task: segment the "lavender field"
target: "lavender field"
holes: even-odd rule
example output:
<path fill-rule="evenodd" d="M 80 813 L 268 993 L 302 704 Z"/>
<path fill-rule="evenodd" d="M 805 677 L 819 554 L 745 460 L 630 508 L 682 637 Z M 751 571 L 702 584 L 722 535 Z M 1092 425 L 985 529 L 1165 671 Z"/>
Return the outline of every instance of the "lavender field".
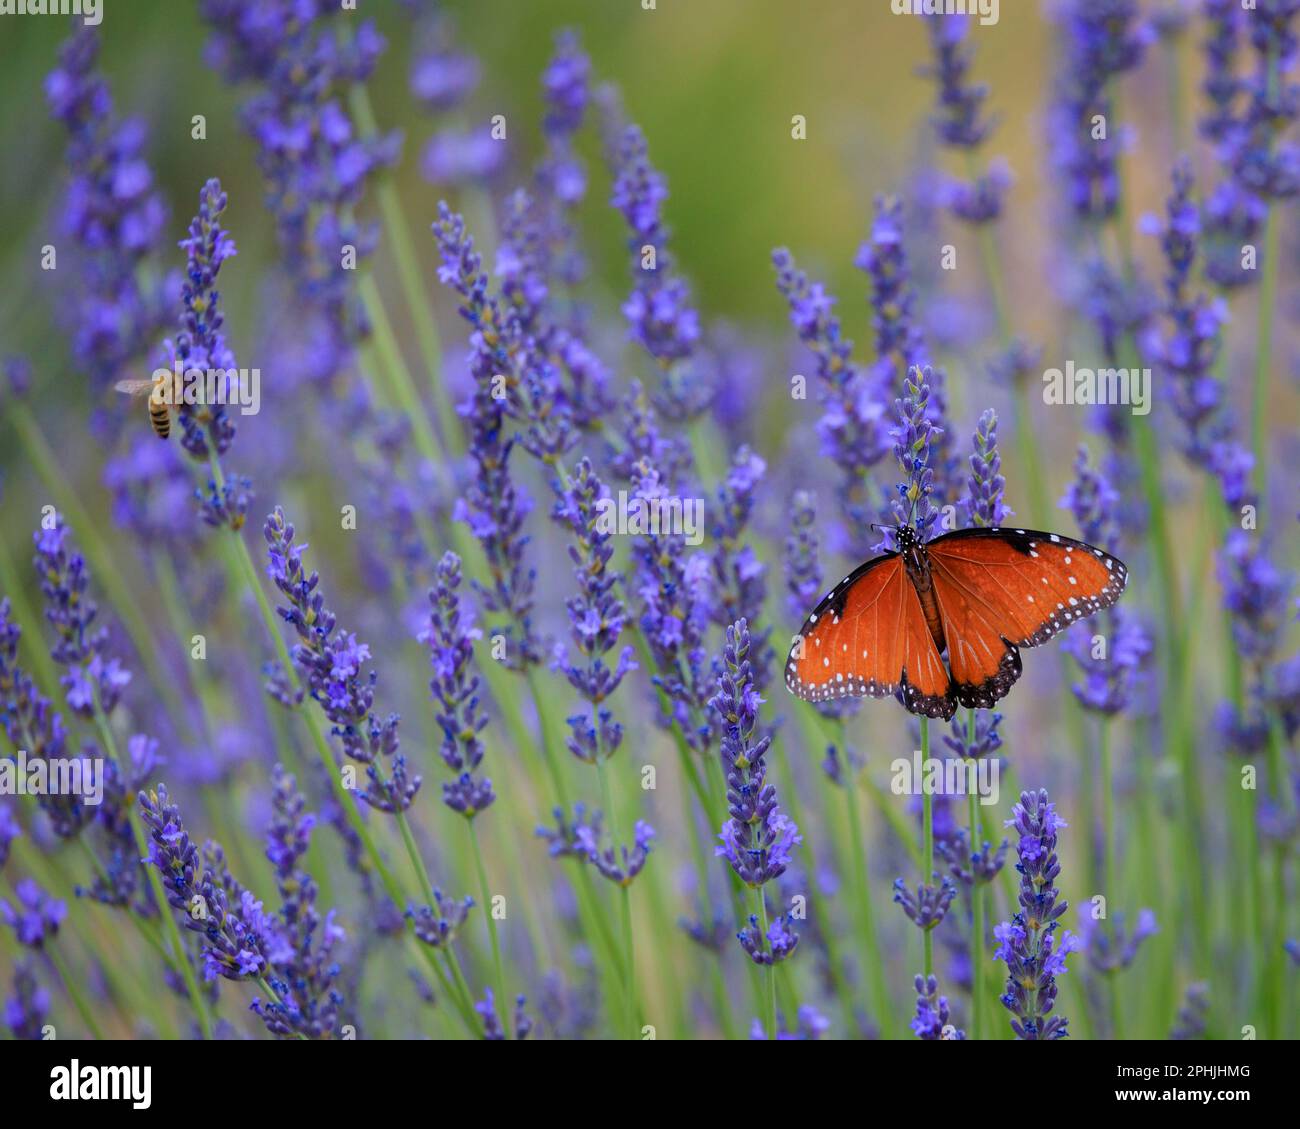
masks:
<path fill-rule="evenodd" d="M 1300 0 L 1010 0 L 944 4 L 875 0 L 446 0 L 101 0 L 60 15 L 0 10 L 0 217 L 0 1031 L 14 1039 L 515 1039 L 1270 1040 L 1300 1038 L 1300 526 Z"/>

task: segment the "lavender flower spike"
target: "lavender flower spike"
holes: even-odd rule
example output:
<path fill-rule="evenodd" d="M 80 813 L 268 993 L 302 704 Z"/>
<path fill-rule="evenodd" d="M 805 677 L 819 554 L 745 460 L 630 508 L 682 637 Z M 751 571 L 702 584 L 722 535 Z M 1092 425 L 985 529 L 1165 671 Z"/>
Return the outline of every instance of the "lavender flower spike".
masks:
<path fill-rule="evenodd" d="M 295 530 L 279 507 L 267 518 L 264 528 L 269 560 L 268 574 L 289 602 L 277 609 L 282 618 L 294 628 L 300 640 L 291 653 L 309 693 L 333 724 L 332 734 L 340 739 L 346 756 L 366 766 L 370 784 L 357 796 L 379 810 L 390 812 L 408 809 L 421 784 L 420 776 L 408 776 L 404 755 L 399 752 L 398 715 L 382 719 L 373 711 L 376 672 L 363 675 L 362 666 L 371 657 L 369 648 L 352 634 L 336 628 L 335 615 L 325 607 L 317 573 L 305 574 L 300 557 L 307 545 L 294 543 Z M 381 758 L 391 758 L 391 771 L 387 778 L 381 770 Z"/>
<path fill-rule="evenodd" d="M 454 553 L 448 551 L 438 563 L 435 586 L 428 592 L 430 610 L 427 628 L 420 637 L 430 649 L 430 659 L 434 674 L 429 686 L 437 708 L 435 719 L 444 734 L 440 754 L 456 779 L 443 784 L 443 800 L 452 809 L 471 819 L 495 801 L 491 780 L 474 775 L 483 758 L 483 744 L 478 735 L 488 722 L 480 707 L 478 675 L 470 673 L 473 643 L 481 634 L 467 614 L 457 591 L 461 583 L 461 561 Z"/>
<path fill-rule="evenodd" d="M 971 471 L 968 481 L 969 492 L 966 505 L 970 525 L 983 527 L 999 527 L 1014 513 L 1004 503 L 1005 479 L 1000 472 L 1000 457 L 997 444 L 997 415 L 992 409 L 986 409 L 980 417 L 978 428 L 973 437 L 973 450 L 969 462 Z"/>
<path fill-rule="evenodd" d="M 1046 790 L 1023 793 L 1007 826 L 1014 826 L 1019 834 L 1017 870 L 1021 876 L 1018 901 L 1021 908 L 1010 921 L 998 925 L 993 932 L 999 944 L 994 956 L 1008 965 L 1008 980 L 1002 1003 L 1012 1014 L 1011 1028 L 1021 1040 L 1049 1040 L 1068 1036 L 1068 1019 L 1052 1014 L 1057 994 L 1056 977 L 1066 971 L 1065 956 L 1081 947 L 1079 939 L 1065 930 L 1057 941 L 1058 922 L 1068 907 L 1055 885 L 1060 869 L 1056 851 L 1058 831 L 1066 825 L 1056 814 Z"/>
<path fill-rule="evenodd" d="M 726 781 L 730 818 L 722 827 L 715 853 L 726 858 L 737 875 L 764 899 L 763 885 L 784 873 L 791 860 L 795 847 L 803 841 L 797 827 L 778 806 L 775 788 L 765 782 L 766 768 L 764 758 L 772 740 L 770 735 L 757 736 L 759 696 L 749 658 L 751 639 L 747 621 L 743 618 L 726 628 L 726 641 L 717 677 L 718 691 L 710 703 L 720 718 L 722 763 Z M 799 944 L 790 916 L 773 920 L 764 935 L 757 917 L 751 917 L 747 927 L 737 935 L 743 949 L 756 964 L 771 965 L 787 959 Z"/>
<path fill-rule="evenodd" d="M 938 995 L 938 980 L 932 975 L 926 978 L 918 974 L 915 978 L 914 984 L 917 997 L 917 1012 L 910 1024 L 912 1030 L 921 1040 L 943 1040 L 958 1041 L 966 1039 L 965 1032 L 950 1023 L 950 1016 L 947 997 Z"/>

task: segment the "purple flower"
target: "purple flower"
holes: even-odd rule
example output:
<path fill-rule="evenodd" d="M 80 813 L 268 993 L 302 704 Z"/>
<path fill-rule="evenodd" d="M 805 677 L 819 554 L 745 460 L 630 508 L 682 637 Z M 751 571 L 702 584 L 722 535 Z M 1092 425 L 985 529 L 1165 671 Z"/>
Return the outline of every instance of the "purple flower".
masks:
<path fill-rule="evenodd" d="M 831 1027 L 830 1021 L 823 1015 L 810 1005 L 800 1005 L 797 1010 L 795 1027 L 791 1028 L 786 1026 L 787 1021 L 784 1016 L 779 1017 L 777 1040 L 801 1040 L 810 1041 L 820 1039 Z M 755 1017 L 751 1026 L 750 1035 L 751 1040 L 763 1040 L 768 1037 L 761 1020 Z"/>
<path fill-rule="evenodd" d="M 755 889 L 780 876 L 790 863 L 795 846 L 803 841 L 796 825 L 779 809 L 775 788 L 766 782 L 765 755 L 771 743 L 770 735 L 757 736 L 757 709 L 762 701 L 754 682 L 750 659 L 751 639 L 747 621 L 743 618 L 726 628 L 726 642 L 719 666 L 718 692 L 710 703 L 720 720 L 722 762 L 726 783 L 730 818 L 721 829 L 715 854 L 725 857 L 741 880 Z"/>
<path fill-rule="evenodd" d="M 922 73 L 934 77 L 938 85 L 938 105 L 932 120 L 939 140 L 946 145 L 970 149 L 979 147 L 991 131 L 992 123 L 982 117 L 983 104 L 988 92 L 987 85 L 969 83 L 968 73 L 972 53 L 965 42 L 971 22 L 966 18 L 934 16 L 926 20 L 935 61 L 921 69 Z"/>
<path fill-rule="evenodd" d="M 1210 1002 L 1208 985 L 1203 982 L 1196 982 L 1188 985 L 1183 1004 L 1179 1010 L 1175 1024 L 1169 1035 L 1170 1040 L 1195 1040 L 1204 1037 Z"/>
<path fill-rule="evenodd" d="M 1035 793 L 1023 792 L 1006 826 L 1014 827 L 1019 835 L 1017 871 L 1021 874 L 1018 901 L 1020 908 L 1010 921 L 998 925 L 993 932 L 999 944 L 994 956 L 1008 965 L 1008 979 L 1002 1003 L 1012 1014 L 1011 1027 L 1021 1040 L 1051 1040 L 1068 1036 L 1068 1019 L 1052 1014 L 1057 994 L 1056 977 L 1066 971 L 1065 957 L 1082 946 L 1078 938 L 1066 931 L 1056 938 L 1059 920 L 1068 907 L 1055 885 L 1060 869 L 1056 853 L 1058 831 L 1066 825 L 1059 819 L 1045 789 Z"/>
<path fill-rule="evenodd" d="M 1224 604 L 1230 614 L 1233 639 L 1239 655 L 1251 665 L 1264 666 L 1277 655 L 1289 615 L 1289 594 L 1293 577 L 1278 569 L 1267 556 L 1258 536 L 1242 530 L 1233 530 L 1218 556 L 1218 575 L 1224 591 Z"/>
<path fill-rule="evenodd" d="M 996 159 L 989 164 L 987 172 L 972 181 L 948 180 L 941 187 L 939 193 L 940 202 L 958 219 L 969 224 L 977 225 L 991 222 L 1001 216 L 1004 197 L 1014 181 L 1009 167 L 1002 159 Z"/>
<path fill-rule="evenodd" d="M 823 571 L 819 560 L 815 502 L 812 492 L 796 489 L 789 503 L 789 533 L 786 538 L 783 559 L 787 596 L 787 609 L 792 619 L 799 620 L 814 606 L 822 592 Z"/>
<path fill-rule="evenodd" d="M 499 298 L 488 296 L 488 279 L 462 217 L 440 204 L 438 222 L 434 228 L 443 261 L 438 277 L 464 299 L 459 311 L 472 327 L 470 365 L 475 384 L 471 399 L 459 409 L 469 431 L 469 454 L 476 473 L 456 503 L 453 517 L 467 524 L 486 553 L 490 583 L 473 582 L 488 611 L 508 621 L 492 634 L 505 634 L 512 644 L 507 648 L 507 662 L 520 669 L 537 660 L 539 652 L 531 620 L 535 571 L 524 563 L 528 538 L 523 529 L 530 503 L 517 492 L 508 465 L 516 440 L 506 429 L 507 410 L 518 412 L 515 354 L 520 346 L 517 320 L 511 317 Z"/>
<path fill-rule="evenodd" d="M 772 919 L 765 936 L 762 932 L 757 916 L 751 914 L 746 928 L 737 934 L 741 947 L 755 964 L 762 966 L 771 966 L 782 962 L 793 954 L 799 943 L 799 936 L 792 930 L 793 918 L 790 914 Z"/>
<path fill-rule="evenodd" d="M 1249 99 L 1245 114 L 1226 135 L 1224 146 L 1229 153 L 1235 178 L 1242 188 L 1267 200 L 1283 200 L 1300 193 L 1300 148 L 1283 137 L 1288 127 L 1296 119 L 1300 96 L 1300 89 L 1285 79 L 1297 52 L 1297 37 L 1293 22 L 1300 11 L 1300 0 L 1257 0 L 1248 21 L 1256 62 L 1254 73 L 1241 84 Z"/>
<path fill-rule="evenodd" d="M 932 975 L 927 978 L 917 974 L 914 981 L 917 998 L 916 1013 L 910 1024 L 912 1030 L 921 1040 L 965 1040 L 965 1032 L 951 1024 L 947 997 L 938 995 L 938 979 Z"/>
<path fill-rule="evenodd" d="M 814 356 L 823 414 L 816 426 L 823 454 L 840 468 L 839 496 L 853 543 L 864 555 L 868 546 L 866 530 L 874 517 L 875 505 L 868 487 L 868 473 L 890 450 L 885 412 L 888 398 L 875 369 L 863 370 L 852 364 L 852 342 L 843 336 L 839 319 L 833 313 L 835 299 L 797 267 L 787 249 L 776 249 L 771 256 L 777 271 L 777 287 L 789 306 L 790 317 L 799 338 Z"/>
<path fill-rule="evenodd" d="M 277 609 L 282 618 L 293 627 L 300 641 L 292 650 L 292 657 L 303 678 L 307 690 L 333 725 L 332 734 L 340 739 L 346 756 L 366 766 L 369 784 L 358 796 L 380 811 L 406 811 L 420 786 L 421 777 L 408 775 L 404 756 L 399 752 L 398 715 L 381 719 L 373 710 L 376 673 L 363 674 L 362 663 L 370 656 L 368 647 L 358 644 L 355 636 L 337 628 L 335 616 L 325 605 L 317 573 L 305 574 L 300 558 L 306 544 L 294 544 L 295 530 L 278 506 L 267 518 L 264 529 L 269 561 L 268 574 L 288 602 Z M 386 778 L 382 768 L 385 759 L 391 767 Z"/>
<path fill-rule="evenodd" d="M 556 807 L 553 812 L 556 823 L 554 828 L 538 827 L 535 834 L 549 844 L 548 853 L 552 858 L 568 857 L 591 863 L 608 880 L 621 887 L 628 887 L 646 864 L 656 833 L 648 823 L 636 821 L 632 845 L 603 843 L 602 813 L 595 811 L 588 816 L 586 806 L 580 802 L 575 805 L 571 821 L 562 808 Z"/>
<path fill-rule="evenodd" d="M 6 802 L 0 802 L 0 871 L 8 860 L 11 845 L 14 841 L 22 836 L 22 830 L 14 815 L 12 806 Z"/>
<path fill-rule="evenodd" d="M 265 978 L 278 999 L 255 1000 L 252 1007 L 272 1033 L 284 1037 L 300 1034 L 308 1038 L 326 1038 L 338 1032 L 343 998 L 337 987 L 341 969 L 335 959 L 335 950 L 346 938 L 332 910 L 322 917 L 316 903 L 317 885 L 301 862 L 309 847 L 317 816 L 305 810 L 307 802 L 296 786 L 295 778 L 278 765 L 273 769 L 272 818 L 267 834 L 267 857 L 273 865 L 282 905 L 277 920 L 267 920 L 266 933 L 271 942 L 266 954 L 271 966 Z"/>
<path fill-rule="evenodd" d="M 968 524 L 981 527 L 1000 527 L 1014 513 L 1004 503 L 1005 479 L 1000 472 L 1000 457 L 997 444 L 997 415 L 992 409 L 986 409 L 980 416 L 978 428 L 973 437 L 973 452 L 969 458 L 970 474 L 968 480 L 968 493 L 965 502 Z"/>
<path fill-rule="evenodd" d="M 25 878 L 17 883 L 15 903 L 0 898 L 0 918 L 13 929 L 17 942 L 33 949 L 40 949 L 57 935 L 60 925 L 67 915 L 67 904 L 49 896 L 31 878 Z"/>
<path fill-rule="evenodd" d="M 5 1001 L 5 1022 L 16 1039 L 37 1040 L 44 1038 L 51 1002 L 50 993 L 37 982 L 35 975 L 36 961 L 21 961 L 14 967 L 14 995 Z"/>
<path fill-rule="evenodd" d="M 65 125 L 69 137 L 66 159 L 69 175 L 60 224 L 72 238 L 79 261 L 73 275 L 81 286 L 70 316 L 73 354 L 79 365 L 89 371 L 96 391 L 102 391 L 148 351 L 169 318 L 168 307 L 176 288 L 175 277 L 147 267 L 156 258 L 168 216 L 144 156 L 146 133 L 141 120 L 116 118 L 106 82 L 96 70 L 100 41 L 96 30 L 80 26 L 60 48 L 58 64 L 45 80 L 45 93 L 51 115 Z"/>
<path fill-rule="evenodd" d="M 579 593 L 566 601 L 572 640 L 583 660 L 572 662 L 565 647 L 557 644 L 554 663 L 589 706 L 590 712 L 570 718 L 569 750 L 580 759 L 591 763 L 611 757 L 621 743 L 622 729 L 604 704 L 617 689 L 628 672 L 636 669 L 633 646 L 625 645 L 612 666 L 605 659 L 616 646 L 626 620 L 625 607 L 614 591 L 622 578 L 609 567 L 613 554 L 611 512 L 612 499 L 585 456 L 562 484 L 557 478 L 552 484 L 557 497 L 551 516 L 574 537 L 568 549 Z"/>
<path fill-rule="evenodd" d="M 765 567 L 749 544 L 743 542 L 754 511 L 756 492 L 766 472 L 766 462 L 747 446 L 741 446 L 735 453 L 725 479 L 717 489 L 710 534 L 717 547 L 712 554 L 712 619 L 723 628 L 739 619 L 755 622 L 763 615 L 766 596 Z M 751 631 L 751 667 L 755 686 L 762 692 L 770 681 L 775 653 L 769 642 L 771 627 L 758 632 Z"/>
<path fill-rule="evenodd" d="M 908 888 L 901 877 L 895 880 L 893 900 L 900 905 L 908 918 L 920 929 L 927 931 L 934 929 L 943 921 L 956 894 L 956 885 L 945 875 L 937 885 L 921 884 L 914 892 Z M 938 873 L 932 875 L 932 879 L 939 879 Z"/>
<path fill-rule="evenodd" d="M 62 761 L 66 756 L 66 733 L 61 715 L 52 706 L 51 702 L 39 693 L 33 681 L 18 664 L 18 646 L 22 630 L 12 619 L 11 606 L 7 597 L 0 601 L 0 723 L 13 750 L 25 749 L 29 760 Z M 53 831 L 61 838 L 72 838 L 94 817 L 94 811 L 82 803 L 81 797 L 75 794 L 47 793 L 37 797 L 40 806 L 50 820 Z"/>
<path fill-rule="evenodd" d="M 45 603 L 46 620 L 54 627 L 57 638 L 51 650 L 51 657 L 68 671 L 61 679 L 69 707 L 81 717 L 92 718 L 98 709 L 106 716 L 115 708 L 132 676 L 109 650 L 108 628 L 95 626 L 99 608 L 88 595 L 89 573 L 82 555 L 69 545 L 69 531 L 61 515 L 56 513 L 51 522 L 33 535 L 38 551 L 34 561 Z"/>
<path fill-rule="evenodd" d="M 485 1038 L 490 1041 L 502 1041 L 507 1037 L 497 1014 L 492 988 L 485 988 L 485 999 L 475 1003 L 474 1008 L 483 1020 Z M 517 998 L 513 1019 L 513 1037 L 517 1040 L 525 1039 L 533 1027 L 533 1021 L 525 1012 L 526 997 L 520 994 Z"/>
<path fill-rule="evenodd" d="M 875 200 L 876 213 L 869 238 L 859 249 L 855 265 L 870 276 L 872 321 L 876 341 L 875 384 L 878 391 L 896 388 L 912 367 L 926 364 L 924 345 L 914 314 L 915 296 L 903 243 L 903 206 L 900 198 L 879 196 Z"/>
<path fill-rule="evenodd" d="M 1167 203 L 1167 219 L 1163 224 L 1153 223 L 1147 227 L 1160 235 L 1167 268 L 1165 286 L 1167 298 L 1164 310 L 1170 324 L 1166 335 L 1149 332 L 1145 344 L 1149 353 L 1173 376 L 1174 408 L 1188 431 L 1183 450 L 1188 459 L 1214 471 L 1214 445 L 1227 440 L 1227 424 L 1220 418 L 1223 396 L 1221 385 L 1212 372 L 1220 350 L 1222 328 L 1227 319 L 1226 305 L 1203 294 L 1190 294 L 1191 273 L 1198 251 L 1202 225 L 1201 216 L 1191 195 L 1193 181 L 1189 163 L 1180 161 L 1173 172 L 1173 192 Z"/>
<path fill-rule="evenodd" d="M 932 375 L 928 370 L 912 370 L 906 380 L 904 398 L 895 401 L 899 425 L 893 432 L 895 456 L 906 478 L 898 487 L 899 497 L 892 502 L 893 517 L 899 526 L 912 526 L 922 542 L 928 540 L 931 529 L 940 514 L 930 500 L 934 490 L 934 472 L 931 466 L 932 447 L 942 434 L 942 430 L 932 424 L 930 408 L 931 389 L 927 378 Z"/>
<path fill-rule="evenodd" d="M 1112 920 L 1105 922 L 1097 920 L 1089 910 L 1080 913 L 1080 947 L 1092 969 L 1100 973 L 1110 973 L 1130 967 L 1143 941 L 1159 931 L 1154 912 L 1149 909 L 1142 909 L 1132 929 L 1127 928 L 1123 913 L 1117 912 Z"/>
<path fill-rule="evenodd" d="M 711 686 L 704 638 L 711 612 L 712 591 L 710 558 L 704 553 L 687 554 L 684 534 L 661 530 L 658 535 L 637 536 L 632 551 L 636 569 L 634 587 L 640 602 L 640 625 L 654 663 L 653 681 L 662 691 L 659 724 L 677 726 L 690 747 L 699 752 L 708 747 L 712 727 L 708 709 Z M 634 468 L 632 500 L 640 507 L 656 507 L 672 497 L 658 470 L 645 459 Z"/>
<path fill-rule="evenodd" d="M 637 125 L 626 127 L 618 149 L 611 203 L 624 217 L 629 231 L 628 246 L 633 258 L 636 283 L 622 309 L 632 339 L 639 344 L 664 368 L 664 385 L 655 404 L 666 417 L 676 422 L 692 418 L 708 407 L 714 391 L 705 373 L 681 364 L 694 356 L 701 336 L 700 321 L 685 280 L 674 272 L 662 210 L 668 193 L 664 178 L 649 162 L 646 139 Z"/>
<path fill-rule="evenodd" d="M 1203 11 L 1207 27 L 1203 45 L 1205 56 L 1205 76 L 1200 84 L 1209 105 L 1200 122 L 1200 134 L 1215 142 L 1223 141 L 1236 122 L 1237 98 L 1243 86 L 1236 72 L 1236 58 L 1241 28 L 1241 0 L 1204 0 Z"/>
<path fill-rule="evenodd" d="M 160 785 L 157 791 L 139 793 L 140 812 L 149 834 L 147 864 L 157 867 L 169 903 L 178 913 L 183 925 L 200 936 L 205 978 L 239 980 L 260 976 L 267 966 L 266 950 L 276 942 L 267 929 L 267 919 L 257 901 L 233 880 L 210 843 L 201 858 L 184 827 L 179 808 L 170 803 L 166 788 Z"/>
<path fill-rule="evenodd" d="M 1258 245 L 1267 213 L 1267 205 L 1261 198 L 1232 179 L 1226 179 L 1217 185 L 1203 203 L 1205 275 L 1224 290 L 1231 290 L 1253 284 L 1259 272 L 1243 265 L 1243 247 Z"/>
<path fill-rule="evenodd" d="M 1063 60 L 1058 66 L 1057 88 L 1051 118 L 1052 141 L 1056 161 L 1065 176 L 1070 205 L 1079 219 L 1106 219 L 1114 214 L 1119 199 L 1118 156 L 1125 137 L 1113 117 L 1113 100 L 1109 84 L 1114 77 L 1140 64 L 1150 31 L 1139 24 L 1136 0 L 1065 0 L 1055 11 L 1060 28 Z M 1105 138 L 1094 136 L 1094 122 L 1100 114 L 1109 125 Z"/>
<path fill-rule="evenodd" d="M 356 207 L 375 172 L 396 162 L 400 135 L 359 136 L 342 105 L 349 87 L 369 77 L 386 45 L 372 22 L 341 19 L 339 7 L 296 0 L 270 0 L 253 11 L 244 0 L 202 0 L 199 12 L 211 31 L 204 58 L 231 83 L 247 83 L 251 89 L 241 111 L 242 124 L 257 146 L 257 157 L 286 270 L 297 292 L 318 319 L 329 341 L 316 365 L 323 381 L 333 374 L 368 328 L 355 287 L 356 271 L 344 268 L 341 247 L 354 247 L 358 261 L 369 255 L 378 240 L 375 224 L 356 220 Z"/>
<path fill-rule="evenodd" d="M 475 903 L 468 895 L 459 902 L 445 896 L 435 887 L 433 894 L 435 905 L 431 907 L 426 905 L 414 910 L 407 910 L 407 916 L 413 920 L 415 934 L 419 940 L 435 949 L 450 946 Z"/>
<path fill-rule="evenodd" d="M 508 154 L 505 141 L 494 138 L 488 126 L 476 129 L 447 128 L 434 135 L 425 147 L 421 160 L 421 173 L 427 182 L 440 186 L 463 185 L 492 179 L 504 168 Z"/>
<path fill-rule="evenodd" d="M 484 749 L 479 734 L 488 722 L 481 710 L 478 675 L 470 672 L 474 643 L 482 634 L 474 625 L 458 593 L 461 582 L 461 559 L 449 551 L 438 563 L 435 586 L 428 593 L 430 608 L 428 624 L 420 639 L 429 647 L 433 676 L 429 685 L 435 704 L 435 719 L 443 733 L 440 755 L 456 778 L 443 784 L 443 799 L 447 806 L 471 819 L 495 801 L 491 780 L 474 775 L 482 761 Z"/>
<path fill-rule="evenodd" d="M 411 94 L 424 106 L 432 111 L 443 112 L 455 109 L 467 100 L 479 84 L 481 67 L 477 57 L 456 48 L 451 20 L 435 10 L 431 18 L 423 18 L 429 9 L 407 4 L 415 25 L 416 45 L 412 55 L 408 83 Z"/>

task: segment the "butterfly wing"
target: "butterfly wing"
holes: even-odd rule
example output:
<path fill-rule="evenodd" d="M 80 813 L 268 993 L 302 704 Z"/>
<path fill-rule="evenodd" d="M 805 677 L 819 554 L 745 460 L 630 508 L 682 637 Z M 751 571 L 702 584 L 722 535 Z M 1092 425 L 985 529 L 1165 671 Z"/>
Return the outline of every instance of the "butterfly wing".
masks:
<path fill-rule="evenodd" d="M 950 693 L 950 677 L 931 635 L 918 598 L 897 554 L 890 553 L 865 563 L 833 589 L 814 609 L 795 640 L 786 667 L 786 685 L 800 699 L 817 702 L 852 696 L 886 697 L 901 693 L 909 710 L 933 717 L 951 717 L 956 707 Z"/>
<path fill-rule="evenodd" d="M 964 529 L 941 536 L 927 545 L 957 702 L 966 707 L 987 708 L 1006 695 L 1022 671 L 1018 647 L 1040 645 L 1071 624 L 1115 603 L 1125 588 L 1128 570 L 1122 562 L 1100 549 L 1058 534 L 1006 528 Z"/>

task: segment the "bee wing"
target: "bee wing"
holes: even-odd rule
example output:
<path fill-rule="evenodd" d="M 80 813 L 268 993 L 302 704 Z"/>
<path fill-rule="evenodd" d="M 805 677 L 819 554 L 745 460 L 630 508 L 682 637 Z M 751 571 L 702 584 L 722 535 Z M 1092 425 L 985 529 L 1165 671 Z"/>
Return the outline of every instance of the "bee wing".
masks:
<path fill-rule="evenodd" d="M 157 382 L 151 379 L 136 379 L 132 380 L 123 380 L 116 383 L 114 387 L 117 392 L 132 396 L 148 395 L 155 387 Z"/>

